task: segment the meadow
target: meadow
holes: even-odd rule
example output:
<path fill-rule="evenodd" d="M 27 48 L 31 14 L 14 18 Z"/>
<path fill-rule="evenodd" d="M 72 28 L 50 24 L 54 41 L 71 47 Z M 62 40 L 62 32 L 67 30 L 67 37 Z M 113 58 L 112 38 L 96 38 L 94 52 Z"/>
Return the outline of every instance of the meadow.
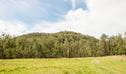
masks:
<path fill-rule="evenodd" d="M 6 59 L 1 59 L 0 62 L 0 74 L 126 74 L 126 56 L 107 56 L 105 57 L 95 57 L 79 58 L 56 58 L 40 59 L 8 59 L 4 60 Z"/>

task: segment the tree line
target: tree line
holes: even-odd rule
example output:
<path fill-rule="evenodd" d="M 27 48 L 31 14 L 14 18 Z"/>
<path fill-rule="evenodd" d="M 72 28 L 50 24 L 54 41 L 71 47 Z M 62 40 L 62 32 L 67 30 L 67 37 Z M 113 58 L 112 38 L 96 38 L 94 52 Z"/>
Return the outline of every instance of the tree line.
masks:
<path fill-rule="evenodd" d="M 92 36 L 86 35 L 81 34 L 79 33 L 68 31 L 62 31 L 64 32 L 52 33 L 32 33 L 19 36 L 13 37 L 9 35 L 4 34 L 1 36 L 0 37 L 0 59 L 5 59 L 22 58 L 60 58 L 64 57 L 68 58 L 79 57 L 95 57 L 100 56 L 117 55 L 126 55 L 126 36 L 122 36 L 121 34 L 111 36 L 105 35 L 107 34 L 102 34 L 100 38 L 96 38 Z"/>

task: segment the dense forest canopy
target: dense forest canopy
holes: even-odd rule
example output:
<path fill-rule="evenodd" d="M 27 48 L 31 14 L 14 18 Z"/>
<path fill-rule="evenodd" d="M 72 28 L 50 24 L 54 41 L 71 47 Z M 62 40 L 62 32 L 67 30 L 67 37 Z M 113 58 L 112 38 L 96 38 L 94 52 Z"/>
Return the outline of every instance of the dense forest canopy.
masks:
<path fill-rule="evenodd" d="M 99 39 L 92 36 L 86 35 L 81 34 L 79 33 L 68 31 L 62 31 L 64 32 L 52 33 L 32 33 L 19 36 L 15 37 L 11 37 L 13 36 L 3 34 L 0 38 L 0 58 L 3 59 L 20 58 L 59 58 L 64 57 L 68 58 L 77 57 L 91 57 L 91 56 L 95 57 L 100 56 L 117 55 L 126 55 L 126 36 L 122 37 L 122 35 L 120 34 L 112 36 L 109 36 L 103 33 Z"/>

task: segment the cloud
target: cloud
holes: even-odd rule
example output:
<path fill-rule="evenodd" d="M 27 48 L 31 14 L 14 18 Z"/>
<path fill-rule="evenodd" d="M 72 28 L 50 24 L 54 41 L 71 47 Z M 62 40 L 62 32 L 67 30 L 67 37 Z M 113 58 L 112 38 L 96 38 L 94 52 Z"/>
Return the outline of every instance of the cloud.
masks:
<path fill-rule="evenodd" d="M 76 0 L 71 0 L 72 6 L 73 11 L 74 10 L 76 6 Z"/>
<path fill-rule="evenodd" d="M 64 17 L 64 20 L 57 22 L 44 22 L 46 21 L 38 23 L 34 26 L 34 31 L 36 28 L 36 31 L 47 32 L 55 32 L 63 30 L 69 30 L 83 33 L 84 34 L 88 34 L 96 36 L 100 36 L 103 33 L 109 34 L 110 35 L 120 33 L 126 32 L 126 13 L 125 15 L 126 11 L 126 0 L 87 0 L 87 2 L 88 10 L 83 10 L 82 8 L 74 10 L 70 10 Z"/>
<path fill-rule="evenodd" d="M 37 7 L 39 4 L 38 0 L 34 1 L 36 0 L 12 0 L 4 1 L 6 0 L 1 0 L 0 3 L 1 7 L 0 8 L 1 13 L 0 11 L 0 16 L 2 16 L 2 15 L 5 16 L 9 15 L 15 12 L 25 13 L 25 15 L 27 11 L 29 11 L 27 10 L 32 11 L 32 8 Z M 4 14 L 5 15 L 3 15 L 3 14 Z"/>
<path fill-rule="evenodd" d="M 87 9 L 87 6 L 85 2 L 87 1 L 85 0 L 63 0 L 66 1 L 71 5 L 71 10 L 75 10 L 79 8 L 83 8 L 81 9 L 85 10 Z"/>
<path fill-rule="evenodd" d="M 20 35 L 26 33 L 27 29 L 28 30 L 25 24 L 20 22 L 16 22 L 18 21 L 14 22 L 10 21 L 12 22 L 8 21 L 6 21 L 0 20 L 0 35 L 3 33 L 13 35 Z"/>

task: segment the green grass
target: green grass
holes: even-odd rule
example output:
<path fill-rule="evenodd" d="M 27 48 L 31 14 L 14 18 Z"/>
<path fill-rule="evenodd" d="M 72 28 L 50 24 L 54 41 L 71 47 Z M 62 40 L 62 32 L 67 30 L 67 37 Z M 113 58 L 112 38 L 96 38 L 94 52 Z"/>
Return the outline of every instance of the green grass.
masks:
<path fill-rule="evenodd" d="M 85 58 L 71 58 L 69 59 L 70 58 L 48 59 L 16 59 L 4 60 L 0 60 L 0 74 L 126 74 L 126 56 L 109 56 L 107 57 L 93 57 L 89 58 L 91 57 Z"/>

